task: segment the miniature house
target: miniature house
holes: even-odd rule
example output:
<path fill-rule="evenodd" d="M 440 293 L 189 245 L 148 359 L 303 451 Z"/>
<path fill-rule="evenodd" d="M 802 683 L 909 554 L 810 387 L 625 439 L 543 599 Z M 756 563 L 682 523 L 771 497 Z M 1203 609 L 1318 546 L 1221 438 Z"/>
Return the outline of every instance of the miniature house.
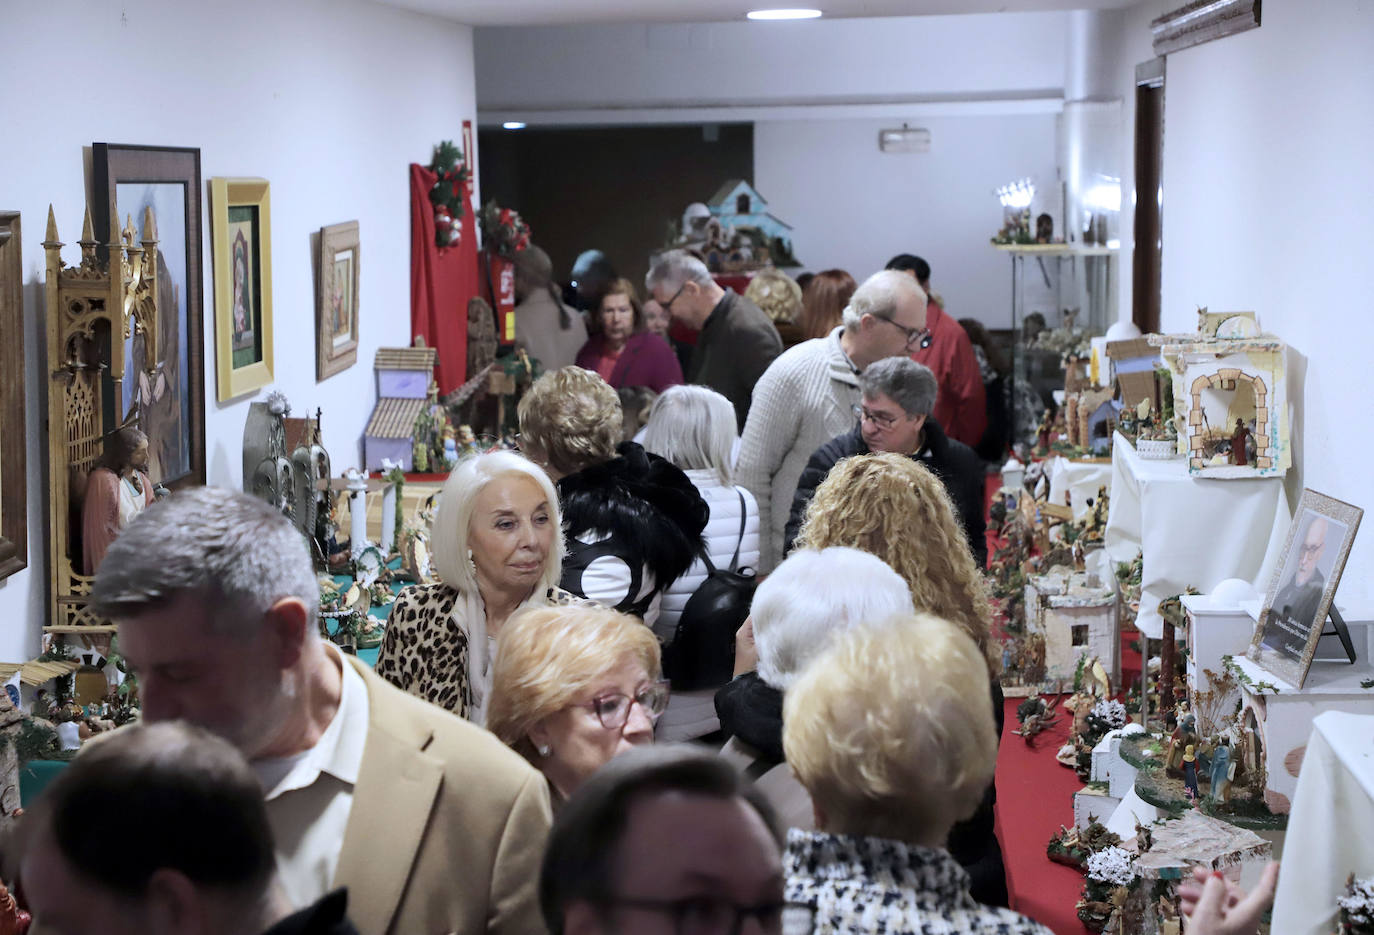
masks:
<path fill-rule="evenodd" d="M 1117 597 L 1112 588 L 1092 582 L 1085 573 L 1058 570 L 1049 574 L 1031 577 L 1025 589 L 1026 626 L 1028 631 L 1042 634 L 1045 647 L 1045 679 L 1073 682 L 1080 659 L 1097 657 L 1113 685 L 1120 685 L 1120 647 Z"/>
<path fill-rule="evenodd" d="M 425 410 L 437 355 L 437 349 L 424 347 L 380 348 L 373 363 L 377 379 L 378 400 L 364 433 L 364 460 L 367 471 L 381 471 L 383 459 L 401 464 L 403 471 L 410 472 L 414 466 L 413 442 L 416 419 Z"/>
<path fill-rule="evenodd" d="M 1274 336 L 1235 338 L 1192 336 L 1164 336 L 1162 355 L 1172 374 L 1181 453 L 1187 453 L 1190 471 L 1201 476 L 1225 478 L 1282 475 L 1291 464 L 1286 376 L 1286 346 Z"/>
<path fill-rule="evenodd" d="M 799 265 L 792 254 L 791 227 L 770 213 L 766 202 L 748 182 L 733 178 L 724 183 L 706 204 L 694 203 L 687 208 L 682 219 L 681 235 L 676 245 L 697 250 L 703 257 L 713 273 L 744 273 L 771 265 L 782 266 Z"/>
<path fill-rule="evenodd" d="M 777 238 L 787 243 L 790 251 L 791 226 L 777 218 L 769 212 L 767 203 L 753 186 L 744 180 L 734 179 L 726 181 L 708 201 L 707 206 L 713 216 L 718 218 L 723 227 L 755 228 L 770 240 Z"/>
<path fill-rule="evenodd" d="M 1196 691 L 1209 689 L 1205 671 L 1221 673 L 1224 667 L 1223 658 L 1243 656 L 1250 645 L 1254 629 L 1254 621 L 1244 609 L 1230 602 L 1215 600 L 1212 595 L 1185 595 L 1180 596 L 1187 618 L 1186 645 L 1187 649 L 1186 678 L 1190 703 Z"/>

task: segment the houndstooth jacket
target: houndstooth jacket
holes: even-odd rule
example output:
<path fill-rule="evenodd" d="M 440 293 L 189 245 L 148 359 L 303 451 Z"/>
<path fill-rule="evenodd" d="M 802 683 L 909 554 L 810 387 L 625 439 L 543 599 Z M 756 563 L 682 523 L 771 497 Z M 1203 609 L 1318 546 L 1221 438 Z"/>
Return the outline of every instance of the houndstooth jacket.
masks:
<path fill-rule="evenodd" d="M 787 908 L 784 913 L 783 935 L 1017 935 L 1053 935 L 1048 928 L 1009 910 L 977 904 L 969 894 L 969 876 L 947 851 L 879 838 L 790 830 L 785 858 Z"/>

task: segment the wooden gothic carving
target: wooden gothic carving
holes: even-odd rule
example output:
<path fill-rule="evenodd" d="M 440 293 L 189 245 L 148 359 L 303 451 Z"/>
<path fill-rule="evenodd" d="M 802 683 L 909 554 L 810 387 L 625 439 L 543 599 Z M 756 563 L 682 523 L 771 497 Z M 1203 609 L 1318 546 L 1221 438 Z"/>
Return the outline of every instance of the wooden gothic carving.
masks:
<path fill-rule="evenodd" d="M 88 476 L 102 456 L 106 436 L 137 415 L 124 411 L 122 386 L 126 363 L 126 341 L 142 340 L 150 367 L 162 356 L 158 341 L 157 231 L 151 208 L 144 213 L 141 240 L 137 240 L 131 217 L 121 232 L 112 218 L 106 261 L 100 258 L 88 207 L 81 238 L 79 266 L 64 265 L 54 212 L 50 206 L 44 249 L 46 256 L 46 323 L 48 374 L 48 462 L 50 537 L 50 632 L 99 632 L 113 629 L 87 609 L 93 578 L 83 573 L 82 504 Z"/>

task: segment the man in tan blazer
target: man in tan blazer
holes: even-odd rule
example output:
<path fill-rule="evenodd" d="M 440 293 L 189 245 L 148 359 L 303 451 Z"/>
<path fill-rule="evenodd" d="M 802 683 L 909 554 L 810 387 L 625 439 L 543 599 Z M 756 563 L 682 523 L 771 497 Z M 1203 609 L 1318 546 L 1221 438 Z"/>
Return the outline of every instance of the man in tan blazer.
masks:
<path fill-rule="evenodd" d="M 119 649 L 137 673 L 144 717 L 151 721 L 185 719 L 233 741 L 253 766 L 265 790 L 281 884 L 292 904 L 306 906 L 337 886 L 349 889 L 349 915 L 363 935 L 481 935 L 524 935 L 542 932 L 535 890 L 550 819 L 547 785 L 539 774 L 489 733 L 386 684 L 355 658 L 345 657 L 318 633 L 318 586 L 304 540 L 286 518 L 262 501 L 220 488 L 184 490 L 148 508 L 122 532 L 103 561 L 92 592 L 94 610 L 119 624 Z"/>

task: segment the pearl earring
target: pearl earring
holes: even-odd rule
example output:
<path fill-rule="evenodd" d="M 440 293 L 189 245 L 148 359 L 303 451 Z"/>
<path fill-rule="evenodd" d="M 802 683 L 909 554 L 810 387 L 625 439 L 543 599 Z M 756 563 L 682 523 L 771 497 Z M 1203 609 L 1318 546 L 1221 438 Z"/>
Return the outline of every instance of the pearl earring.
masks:
<path fill-rule="evenodd" d="M 475 574 L 477 572 L 472 549 L 468 548 L 466 556 L 470 570 Z"/>
<path fill-rule="evenodd" d="M 536 747 L 538 754 L 542 757 L 548 757 L 551 752 L 551 747 L 546 744 L 541 744 Z"/>

